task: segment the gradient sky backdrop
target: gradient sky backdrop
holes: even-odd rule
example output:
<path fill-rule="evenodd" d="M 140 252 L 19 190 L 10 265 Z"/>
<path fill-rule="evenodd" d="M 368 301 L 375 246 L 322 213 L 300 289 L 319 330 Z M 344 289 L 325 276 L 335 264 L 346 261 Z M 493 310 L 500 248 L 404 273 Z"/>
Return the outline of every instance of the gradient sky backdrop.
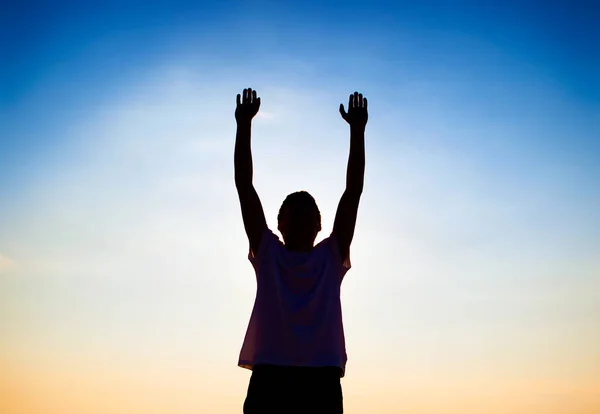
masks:
<path fill-rule="evenodd" d="M 366 182 L 351 254 L 353 266 L 341 287 L 349 359 L 343 383 L 346 413 L 596 413 L 600 411 L 600 81 L 600 7 L 592 2 L 503 2 L 494 6 L 467 2 L 279 2 L 101 2 L 12 2 L 0 5 L 0 410 L 10 414 L 72 413 L 240 413 L 250 372 L 235 366 L 256 290 L 233 180 L 234 96 L 248 85 L 258 90 L 263 104 L 253 128 L 255 183 L 272 230 L 280 203 L 289 192 L 305 188 L 314 195 L 324 216 L 322 238 L 328 235 L 344 182 L 349 133 L 336 108 L 356 89 L 369 97 Z"/>

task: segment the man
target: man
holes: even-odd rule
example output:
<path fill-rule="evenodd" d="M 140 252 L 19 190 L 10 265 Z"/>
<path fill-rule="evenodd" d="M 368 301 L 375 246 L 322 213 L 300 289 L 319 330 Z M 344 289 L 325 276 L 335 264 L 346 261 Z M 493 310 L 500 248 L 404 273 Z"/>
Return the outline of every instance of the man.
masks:
<path fill-rule="evenodd" d="M 253 370 L 244 404 L 244 414 L 296 413 L 319 413 L 336 414 L 344 412 L 340 379 L 345 374 L 346 356 L 340 297 L 340 288 L 343 277 L 350 267 L 349 251 L 354 232 L 360 198 L 363 189 L 365 161 L 364 136 L 368 118 L 367 99 L 357 92 L 350 94 L 347 113 L 342 103 L 339 109 L 341 116 L 350 125 L 350 147 L 345 190 L 340 200 L 330 236 L 314 246 L 315 237 L 321 229 L 321 216 L 314 198 L 305 191 L 294 192 L 284 200 L 278 215 L 278 229 L 283 237 L 283 243 L 267 226 L 262 206 L 252 182 L 251 123 L 260 106 L 260 99 L 255 91 L 249 88 L 238 94 L 235 114 L 237 129 L 234 158 L 235 182 L 241 206 L 243 222 L 249 241 L 249 259 L 255 270 L 257 281 L 257 295 L 237 365 Z"/>

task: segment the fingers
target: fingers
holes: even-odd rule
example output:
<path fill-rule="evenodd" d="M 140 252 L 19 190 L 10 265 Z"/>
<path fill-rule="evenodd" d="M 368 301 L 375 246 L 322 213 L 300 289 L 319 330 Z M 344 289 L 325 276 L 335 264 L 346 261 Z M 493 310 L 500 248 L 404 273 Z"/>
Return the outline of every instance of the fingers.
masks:
<path fill-rule="evenodd" d="M 363 97 L 362 93 L 358 93 L 356 90 L 353 94 L 350 94 L 349 99 L 348 107 L 351 108 L 360 108 L 365 106 L 365 102 L 366 98 Z"/>
<path fill-rule="evenodd" d="M 350 94 L 349 99 L 348 107 L 350 112 L 351 107 L 352 108 L 366 108 L 367 106 L 367 101 L 366 97 L 363 97 L 362 93 L 359 93 L 355 91 L 353 94 Z"/>
<path fill-rule="evenodd" d="M 243 92 L 241 96 L 241 103 L 245 104 L 247 103 L 249 104 L 255 102 L 261 98 L 257 98 L 257 92 L 251 88 L 248 88 L 243 90 Z M 237 103 L 239 106 L 240 102 L 240 96 L 238 93 Z"/>
<path fill-rule="evenodd" d="M 237 106 L 239 106 L 241 103 L 241 95 L 239 94 L 237 94 L 236 101 Z"/>
<path fill-rule="evenodd" d="M 259 107 L 260 109 L 260 106 L 261 100 L 259 96 L 257 99 L 256 95 L 256 91 L 255 94 L 255 101 L 254 101 L 257 106 L 257 111 Z"/>

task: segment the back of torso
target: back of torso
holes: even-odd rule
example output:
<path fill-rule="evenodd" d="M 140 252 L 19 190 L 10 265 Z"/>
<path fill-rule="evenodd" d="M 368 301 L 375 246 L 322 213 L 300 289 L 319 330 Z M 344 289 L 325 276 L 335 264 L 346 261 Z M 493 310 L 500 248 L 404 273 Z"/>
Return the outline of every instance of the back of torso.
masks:
<path fill-rule="evenodd" d="M 340 287 L 342 279 L 350 266 L 342 263 L 335 237 L 328 237 L 315 246 L 310 253 L 288 251 L 271 231 L 267 230 L 263 235 L 256 255 L 250 254 L 249 258 L 255 269 L 257 280 L 257 294 L 252 314 L 240 356 L 239 365 L 251 369 L 254 365 L 263 364 L 298 366 L 336 366 L 345 369 L 346 357 L 340 298 Z"/>

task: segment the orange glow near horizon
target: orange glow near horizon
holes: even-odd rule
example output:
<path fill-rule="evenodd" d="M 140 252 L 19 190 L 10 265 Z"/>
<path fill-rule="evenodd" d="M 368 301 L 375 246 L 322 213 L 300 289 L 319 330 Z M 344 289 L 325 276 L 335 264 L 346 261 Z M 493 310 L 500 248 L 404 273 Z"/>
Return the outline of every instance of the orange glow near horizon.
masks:
<path fill-rule="evenodd" d="M 0 379 L 0 412 L 14 414 L 44 414 L 48 413 L 75 414 L 134 413 L 159 414 L 208 412 L 217 414 L 240 413 L 250 372 L 239 367 L 204 365 L 197 360 L 189 360 L 176 356 L 170 361 L 163 355 L 152 361 L 95 358 L 82 352 L 79 356 L 56 354 L 36 357 L 23 355 L 18 358 L 7 359 L 5 355 L 1 363 L 3 374 Z M 389 371 L 384 365 L 370 366 L 363 361 L 354 361 L 353 367 L 347 377 L 342 380 L 346 414 L 373 412 L 389 414 L 401 412 L 420 414 L 475 414 L 482 413 L 499 414 L 508 412 L 516 414 L 555 413 L 596 414 L 600 408 L 600 383 L 597 376 L 580 380 L 532 378 L 517 379 L 471 374 L 448 376 L 441 372 L 430 372 L 426 375 L 405 375 L 396 367 Z"/>

